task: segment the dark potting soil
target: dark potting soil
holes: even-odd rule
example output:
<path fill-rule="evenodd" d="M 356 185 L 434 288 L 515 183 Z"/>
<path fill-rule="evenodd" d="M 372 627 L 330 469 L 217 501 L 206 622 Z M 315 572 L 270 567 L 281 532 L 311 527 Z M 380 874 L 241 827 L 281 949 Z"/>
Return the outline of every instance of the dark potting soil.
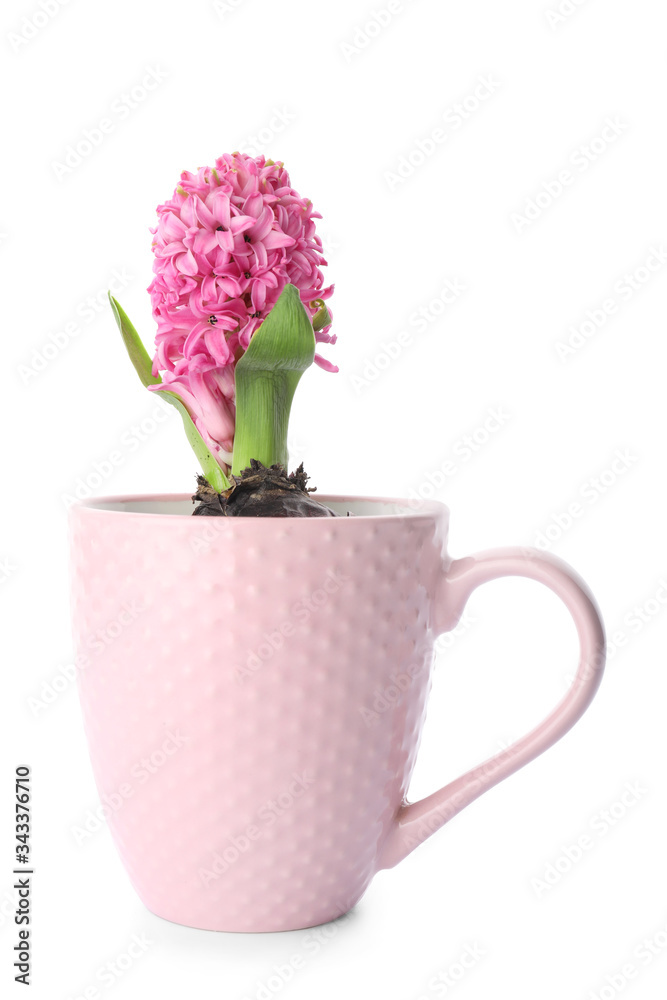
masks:
<path fill-rule="evenodd" d="M 197 476 L 198 488 L 192 499 L 197 504 L 192 515 L 208 516 L 295 517 L 340 517 L 331 509 L 313 499 L 310 495 L 316 489 L 306 485 L 308 479 L 302 463 L 295 472 L 287 474 L 282 466 L 277 463 L 268 468 L 253 458 L 249 467 L 243 470 L 240 476 L 232 476 L 233 485 L 222 493 L 217 493 L 202 475 Z"/>

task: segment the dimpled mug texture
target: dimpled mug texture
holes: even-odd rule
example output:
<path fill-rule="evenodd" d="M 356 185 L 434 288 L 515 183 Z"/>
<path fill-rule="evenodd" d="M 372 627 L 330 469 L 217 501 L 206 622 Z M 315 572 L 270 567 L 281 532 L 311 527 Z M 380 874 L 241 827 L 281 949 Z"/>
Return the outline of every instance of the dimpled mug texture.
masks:
<path fill-rule="evenodd" d="M 135 889 L 149 910 L 172 921 L 213 930 L 278 931 L 315 925 L 338 917 L 357 902 L 382 863 L 382 849 L 407 791 L 416 757 L 429 687 L 435 634 L 433 601 L 446 558 L 446 508 L 438 505 L 399 517 L 390 501 L 357 509 L 388 512 L 388 516 L 325 519 L 193 518 L 187 497 L 159 497 L 93 501 L 71 509 L 72 610 L 77 653 L 82 657 L 78 686 L 94 775 L 114 840 Z"/>

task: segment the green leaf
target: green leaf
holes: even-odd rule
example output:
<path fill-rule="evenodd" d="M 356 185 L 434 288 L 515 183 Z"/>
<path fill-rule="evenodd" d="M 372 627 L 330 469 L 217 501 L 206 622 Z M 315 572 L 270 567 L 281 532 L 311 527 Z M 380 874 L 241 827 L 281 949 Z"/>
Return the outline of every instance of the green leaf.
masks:
<path fill-rule="evenodd" d="M 236 424 L 232 470 L 233 475 L 237 475 L 250 464 L 250 459 L 257 459 L 267 466 L 278 463 L 286 469 L 288 464 L 287 435 L 290 412 L 295 389 L 304 371 L 313 363 L 315 351 L 315 339 L 310 316 L 302 304 L 297 287 L 288 283 L 267 317 L 252 337 L 248 347 L 237 363 L 235 372 L 236 388 Z"/>
<path fill-rule="evenodd" d="M 144 386 L 159 384 L 162 380 L 160 376 L 152 376 L 152 362 L 135 328 L 118 302 L 109 292 L 109 299 L 114 316 L 130 358 Z"/>
<path fill-rule="evenodd" d="M 316 300 L 320 306 L 320 308 L 313 318 L 313 328 L 315 332 L 317 332 L 324 328 L 332 322 L 332 319 L 327 307 L 323 300 Z"/>
<path fill-rule="evenodd" d="M 162 396 L 178 410 L 182 416 L 185 432 L 189 442 L 194 451 L 206 478 L 212 488 L 220 493 L 229 488 L 231 484 L 214 457 L 196 427 L 189 412 L 182 399 L 176 394 L 166 389 L 161 388 L 154 391 Z"/>
<path fill-rule="evenodd" d="M 174 393 L 166 389 L 153 390 L 160 393 L 166 400 L 177 408 L 182 417 L 187 438 L 211 487 L 220 493 L 229 488 L 231 484 L 216 461 L 196 427 L 189 412 L 182 399 Z M 152 376 L 152 362 L 137 332 L 117 300 L 109 292 L 109 301 L 124 342 L 131 360 L 144 386 L 159 385 L 162 381 L 161 376 Z"/>

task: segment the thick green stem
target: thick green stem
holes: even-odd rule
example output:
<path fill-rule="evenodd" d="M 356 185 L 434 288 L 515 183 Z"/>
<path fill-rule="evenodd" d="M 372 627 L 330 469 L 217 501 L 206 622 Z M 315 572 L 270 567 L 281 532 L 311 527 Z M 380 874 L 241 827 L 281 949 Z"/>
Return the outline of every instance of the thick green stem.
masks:
<path fill-rule="evenodd" d="M 236 364 L 236 426 L 233 456 L 232 473 L 237 476 L 249 465 L 251 459 L 256 459 L 266 466 L 279 463 L 287 470 L 288 460 L 287 437 L 290 412 L 295 390 L 303 373 L 314 361 L 315 341 L 311 319 L 300 299 L 298 289 L 288 284 L 266 319 L 254 334 L 246 351 Z"/>
<path fill-rule="evenodd" d="M 288 461 L 287 439 L 289 416 L 297 378 L 293 385 L 289 384 L 286 372 L 256 372 L 252 379 L 237 381 L 236 412 L 237 418 L 233 456 L 232 474 L 237 475 L 250 464 L 250 459 L 255 458 L 267 467 L 277 462 L 286 469 Z M 239 412 L 251 414 L 251 420 L 239 420 Z"/>

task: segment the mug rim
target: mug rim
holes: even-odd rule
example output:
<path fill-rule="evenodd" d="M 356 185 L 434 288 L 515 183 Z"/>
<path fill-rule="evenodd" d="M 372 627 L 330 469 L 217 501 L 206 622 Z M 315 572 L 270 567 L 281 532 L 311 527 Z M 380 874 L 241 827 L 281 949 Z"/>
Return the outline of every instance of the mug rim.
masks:
<path fill-rule="evenodd" d="M 320 502 L 377 504 L 398 506 L 404 508 L 401 512 L 356 514 L 352 517 L 337 517 L 336 522 L 355 523 L 361 521 L 374 521 L 401 520 L 425 517 L 443 516 L 449 519 L 449 509 L 442 501 L 364 495 L 323 493 L 318 492 L 316 498 Z M 130 494 L 108 495 L 77 500 L 70 504 L 68 512 L 83 511 L 109 516 L 149 518 L 184 521 L 184 514 L 131 510 L 120 510 L 107 506 L 112 504 L 153 503 L 178 503 L 192 500 L 192 493 L 146 493 L 142 494 Z M 240 517 L 231 519 L 235 522 L 261 521 L 319 522 L 330 523 L 330 518 L 268 517 Z M 201 527 L 201 521 L 190 517 L 193 522 Z M 411 508 L 411 504 L 418 504 L 417 508 Z"/>

